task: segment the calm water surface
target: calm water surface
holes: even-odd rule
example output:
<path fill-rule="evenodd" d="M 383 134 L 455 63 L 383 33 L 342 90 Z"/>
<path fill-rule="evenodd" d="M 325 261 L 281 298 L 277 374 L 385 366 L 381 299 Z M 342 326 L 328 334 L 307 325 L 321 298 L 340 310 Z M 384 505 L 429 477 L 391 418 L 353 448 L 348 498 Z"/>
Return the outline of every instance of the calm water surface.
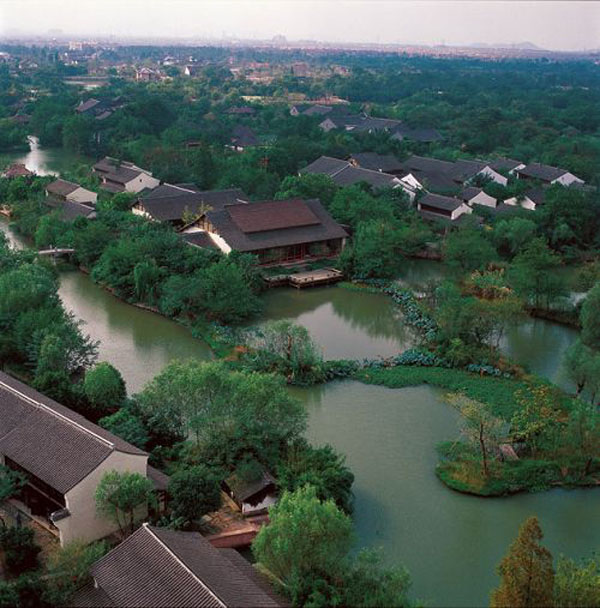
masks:
<path fill-rule="evenodd" d="M 295 389 L 294 393 L 306 403 L 310 416 L 309 439 L 316 444 L 330 443 L 347 457 L 347 461 L 355 476 L 355 521 L 359 546 L 382 546 L 388 563 L 403 563 L 412 574 L 414 595 L 426 601 L 431 606 L 487 606 L 489 590 L 497 584 L 495 568 L 526 517 L 535 514 L 540 518 L 547 546 L 557 555 L 561 553 L 575 557 L 588 556 L 600 546 L 600 529 L 597 525 L 597 515 L 600 509 L 600 492 L 593 490 L 555 491 L 500 499 L 483 499 L 467 496 L 448 490 L 435 476 L 436 453 L 435 444 L 458 437 L 457 413 L 444 402 L 442 392 L 426 386 L 402 389 L 391 389 L 349 381 L 344 381 L 307 389 Z"/>

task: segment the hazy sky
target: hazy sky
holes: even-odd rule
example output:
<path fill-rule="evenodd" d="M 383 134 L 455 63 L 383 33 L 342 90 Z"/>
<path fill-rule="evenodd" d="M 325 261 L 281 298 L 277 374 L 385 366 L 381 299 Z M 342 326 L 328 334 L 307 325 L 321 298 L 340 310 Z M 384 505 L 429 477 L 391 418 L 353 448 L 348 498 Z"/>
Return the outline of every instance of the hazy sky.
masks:
<path fill-rule="evenodd" d="M 0 0 L 0 36 L 22 33 L 46 34 L 50 29 L 60 29 L 67 35 L 165 36 L 217 38 L 227 36 L 265 39 L 281 33 L 290 39 L 308 39 L 328 41 L 441 44 L 455 45 L 478 42 L 495 43 L 500 42 L 515 43 L 529 41 L 543 48 L 569 50 L 600 48 L 600 1 L 535 1 L 531 2 L 479 0 L 464 1 L 444 0 L 415 1 L 411 0 Z"/>

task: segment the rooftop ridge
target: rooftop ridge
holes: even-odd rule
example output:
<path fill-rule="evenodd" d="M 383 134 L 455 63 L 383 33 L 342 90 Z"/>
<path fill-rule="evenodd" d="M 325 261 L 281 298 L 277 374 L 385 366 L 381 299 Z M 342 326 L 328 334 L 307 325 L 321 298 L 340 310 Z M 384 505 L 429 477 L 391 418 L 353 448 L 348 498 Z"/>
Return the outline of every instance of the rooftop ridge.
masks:
<path fill-rule="evenodd" d="M 106 445 L 112 449 L 116 449 L 114 443 L 104 438 L 82 425 L 55 410 L 49 406 L 39 402 L 11 386 L 0 380 L 0 386 L 28 402 L 37 408 L 48 412 L 52 415 L 86 433 L 91 436 L 99 442 Z"/>
<path fill-rule="evenodd" d="M 203 582 L 168 546 L 168 545 L 157 536 L 149 526 L 148 522 L 143 522 L 142 527 L 148 531 L 152 536 L 169 554 L 174 560 L 178 563 L 199 583 L 206 589 L 209 593 L 223 608 L 227 608 L 225 603 L 214 593 L 210 587 Z"/>

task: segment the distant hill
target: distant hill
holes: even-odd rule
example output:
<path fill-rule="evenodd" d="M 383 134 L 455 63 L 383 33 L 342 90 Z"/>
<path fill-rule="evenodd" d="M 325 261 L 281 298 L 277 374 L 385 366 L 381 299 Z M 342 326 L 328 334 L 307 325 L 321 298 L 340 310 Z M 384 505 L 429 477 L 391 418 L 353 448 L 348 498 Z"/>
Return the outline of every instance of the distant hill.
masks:
<path fill-rule="evenodd" d="M 474 48 L 490 48 L 507 49 L 530 50 L 545 50 L 531 42 L 525 41 L 526 42 L 514 43 L 485 43 L 481 42 L 473 43 L 466 46 Z"/>

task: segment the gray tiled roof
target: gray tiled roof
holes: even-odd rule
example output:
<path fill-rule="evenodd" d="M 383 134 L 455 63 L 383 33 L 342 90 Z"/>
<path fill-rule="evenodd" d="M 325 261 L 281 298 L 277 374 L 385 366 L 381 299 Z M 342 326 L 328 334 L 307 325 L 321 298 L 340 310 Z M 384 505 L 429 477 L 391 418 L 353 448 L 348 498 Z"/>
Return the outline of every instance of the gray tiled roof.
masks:
<path fill-rule="evenodd" d="M 394 155 L 382 155 L 371 152 L 365 152 L 361 153 L 352 154 L 352 159 L 355 160 L 360 168 L 374 170 L 384 172 L 401 171 L 403 167 L 399 160 Z"/>
<path fill-rule="evenodd" d="M 228 554 L 216 549 L 197 532 L 180 532 L 152 527 L 146 524 L 92 566 L 91 573 L 98 585 L 116 606 L 133 607 L 157 607 L 216 608 L 225 606 L 238 607 L 276 607 L 281 605 L 273 596 L 265 592 L 255 577 L 245 568 L 241 568 Z"/>
<path fill-rule="evenodd" d="M 302 174 L 306 173 L 315 174 L 324 174 L 331 177 L 351 164 L 347 161 L 327 156 L 322 156 L 317 159 L 299 171 Z"/>
<path fill-rule="evenodd" d="M 254 251 L 262 249 L 273 248 L 340 238 L 344 238 L 348 235 L 343 228 L 333 220 L 317 199 L 298 201 L 305 204 L 316 217 L 316 223 L 309 225 L 303 225 L 286 228 L 281 228 L 245 233 L 236 223 L 230 213 L 231 209 L 238 206 L 226 207 L 219 211 L 210 211 L 205 215 L 219 235 L 234 249 L 240 251 Z M 272 205 L 273 201 L 251 203 L 252 207 L 264 204 Z M 287 201 L 278 201 L 278 205 Z"/>
<path fill-rule="evenodd" d="M 227 205 L 238 204 L 248 199 L 247 195 L 240 189 L 231 189 L 216 191 L 204 191 L 198 192 L 181 189 L 176 193 L 173 186 L 168 187 L 173 189 L 174 195 L 158 196 L 153 192 L 140 200 L 145 210 L 155 219 L 162 221 L 181 220 L 186 210 L 195 213 L 205 208 L 220 209 Z"/>
<path fill-rule="evenodd" d="M 50 193 L 60 196 L 65 196 L 73 192 L 82 186 L 78 184 L 61 179 L 57 179 L 46 186 L 46 190 Z"/>
<path fill-rule="evenodd" d="M 59 207 L 60 218 L 64 221 L 72 221 L 80 217 L 84 217 L 90 219 L 96 218 L 96 211 L 91 207 L 74 201 L 66 200 Z"/>
<path fill-rule="evenodd" d="M 567 170 L 538 163 L 531 163 L 518 171 L 519 174 L 531 178 L 549 182 L 559 178 L 568 172 Z"/>
<path fill-rule="evenodd" d="M 427 193 L 419 201 L 422 205 L 426 205 L 430 207 L 451 211 L 455 210 L 463 204 L 463 201 L 456 198 L 438 195 L 438 194 Z"/>
<path fill-rule="evenodd" d="M 375 188 L 382 188 L 391 187 L 395 185 L 397 178 L 396 176 L 378 171 L 360 168 L 349 165 L 333 176 L 332 180 L 340 187 L 353 185 L 361 182 L 365 182 Z"/>
<path fill-rule="evenodd" d="M 482 189 L 475 187 L 471 186 L 466 188 L 461 192 L 460 197 L 463 201 L 469 201 L 482 192 Z"/>
<path fill-rule="evenodd" d="M 508 158 L 500 157 L 490 161 L 489 166 L 496 171 L 504 170 L 509 171 L 514 169 L 523 163 L 520 161 Z"/>
<path fill-rule="evenodd" d="M 144 455 L 143 451 L 87 420 L 81 416 L 4 373 L 0 371 L 0 452 L 61 493 L 65 493 L 90 473 L 114 451 Z"/>
<path fill-rule="evenodd" d="M 207 232 L 200 230 L 192 232 L 180 232 L 179 235 L 185 242 L 191 245 L 202 248 L 217 249 L 218 248 L 210 236 Z"/>

